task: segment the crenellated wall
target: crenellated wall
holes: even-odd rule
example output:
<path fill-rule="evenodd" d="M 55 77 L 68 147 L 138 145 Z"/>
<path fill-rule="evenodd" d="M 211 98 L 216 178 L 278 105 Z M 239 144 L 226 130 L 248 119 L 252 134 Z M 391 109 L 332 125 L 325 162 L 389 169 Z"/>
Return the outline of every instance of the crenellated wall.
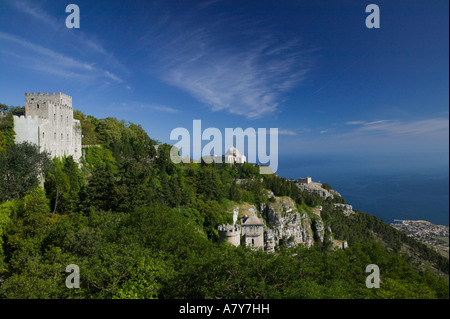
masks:
<path fill-rule="evenodd" d="M 80 122 L 73 118 L 72 98 L 69 96 L 60 92 L 48 94 L 49 93 L 25 93 L 25 120 L 15 116 L 14 119 L 14 127 L 16 134 L 16 143 L 28 141 L 39 146 L 40 151 L 46 151 L 50 153 L 52 157 L 73 156 L 74 160 L 78 162 L 82 154 L 81 145 L 81 131 Z M 26 122 L 28 118 L 34 120 L 29 120 L 31 123 Z M 36 120 L 37 122 L 37 133 L 36 130 Z"/>

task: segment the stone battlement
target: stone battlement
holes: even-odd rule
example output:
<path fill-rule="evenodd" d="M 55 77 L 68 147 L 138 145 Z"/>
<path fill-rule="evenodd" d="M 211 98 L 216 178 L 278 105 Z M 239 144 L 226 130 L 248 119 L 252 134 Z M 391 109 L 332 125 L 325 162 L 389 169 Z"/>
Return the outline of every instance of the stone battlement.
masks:
<path fill-rule="evenodd" d="M 36 115 L 30 116 L 22 115 L 18 116 L 20 115 L 14 115 L 13 118 L 19 120 L 38 120 L 39 118 L 40 117 Z"/>
<path fill-rule="evenodd" d="M 82 154 L 80 121 L 73 118 L 72 97 L 61 92 L 55 93 L 39 93 L 25 93 L 25 116 L 14 116 L 14 128 L 16 135 L 16 142 L 28 141 L 37 145 L 41 151 L 48 151 L 52 157 L 73 156 L 74 160 L 78 162 Z"/>
<path fill-rule="evenodd" d="M 44 105 L 52 105 L 69 109 L 72 109 L 72 97 L 60 92 L 56 93 L 52 92 L 49 95 L 47 92 L 43 93 L 39 92 L 37 93 L 25 93 L 25 103 L 26 111 L 30 111 L 31 113 L 35 112 L 39 109 Z M 38 112 L 43 116 L 43 113 L 48 113 L 48 110 L 43 110 Z M 26 112 L 27 116 L 29 114 Z"/>
<path fill-rule="evenodd" d="M 241 231 L 240 225 L 234 224 L 236 225 L 229 225 L 221 224 L 223 225 L 219 225 L 218 228 L 219 233 L 220 233 L 228 237 L 229 236 L 231 236 L 240 235 Z"/>
<path fill-rule="evenodd" d="M 47 92 L 43 93 L 39 92 L 37 94 L 33 92 L 31 93 L 25 93 L 25 96 L 63 96 L 71 99 L 71 97 L 70 96 L 63 93 L 59 92 L 56 94 L 53 92 L 52 91 L 49 95 Z"/>

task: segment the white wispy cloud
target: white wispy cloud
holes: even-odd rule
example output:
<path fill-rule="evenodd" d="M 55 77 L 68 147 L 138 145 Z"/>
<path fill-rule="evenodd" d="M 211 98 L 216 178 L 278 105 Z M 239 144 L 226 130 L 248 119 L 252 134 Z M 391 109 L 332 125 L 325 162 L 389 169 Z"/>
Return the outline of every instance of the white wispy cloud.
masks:
<path fill-rule="evenodd" d="M 347 124 L 354 125 L 360 125 L 352 132 L 356 134 L 374 134 L 392 136 L 405 136 L 403 135 L 412 136 L 437 135 L 448 134 L 449 128 L 449 118 L 431 118 L 429 119 L 411 121 L 401 120 L 380 120 L 368 122 L 364 121 L 347 122 Z"/>
<path fill-rule="evenodd" d="M 350 121 L 345 123 L 349 126 L 338 127 L 334 130 L 330 129 L 319 130 L 316 135 L 311 135 L 305 136 L 300 134 L 295 138 L 283 140 L 280 149 L 286 149 L 293 153 L 297 152 L 301 152 L 354 155 L 369 154 L 377 155 L 408 154 L 412 156 L 419 154 L 441 154 L 436 156 L 446 156 L 448 159 L 449 139 L 449 121 L 448 117 L 435 117 L 416 120 L 406 119 L 387 120 L 362 121 Z"/>
<path fill-rule="evenodd" d="M 18 11 L 24 13 L 35 19 L 37 21 L 49 27 L 53 30 L 61 33 L 66 30 L 65 23 L 65 19 L 58 19 L 53 16 L 46 11 L 41 7 L 34 2 L 29 1 L 25 0 L 16 0 L 8 2 Z M 89 49 L 101 54 L 107 55 L 107 50 L 95 40 L 91 39 L 84 33 L 80 30 L 76 30 L 79 32 L 72 32 L 63 34 L 67 37 L 71 37 L 72 43 L 74 39 L 78 44 L 83 44 L 83 48 L 89 48 Z"/>
<path fill-rule="evenodd" d="M 362 125 L 367 123 L 364 121 L 349 121 L 347 122 L 346 123 L 346 124 L 351 125 Z"/>
<path fill-rule="evenodd" d="M 179 110 L 171 107 L 162 105 L 147 104 L 142 106 L 145 108 L 146 108 L 156 111 L 168 113 L 175 114 L 175 113 L 179 113 Z"/>
<path fill-rule="evenodd" d="M 44 26 L 47 26 L 51 32 L 52 36 L 56 39 L 64 39 L 64 43 L 71 43 L 70 50 L 75 51 L 81 56 L 92 55 L 95 57 L 101 57 L 102 63 L 123 73 L 129 74 L 130 72 L 111 52 L 104 48 L 98 39 L 88 35 L 81 30 L 77 30 L 77 32 L 73 32 L 65 27 L 65 19 L 58 19 L 50 14 L 39 5 L 34 2 L 26 0 L 15 0 L 13 1 L 7 1 L 7 3 L 18 11 L 30 17 L 35 21 Z M 104 72 L 104 74 L 115 81 L 122 82 L 111 70 Z"/>
<path fill-rule="evenodd" d="M 102 76 L 113 80 L 117 82 L 123 82 L 120 78 L 114 74 L 97 67 L 92 63 L 88 63 L 57 52 L 48 48 L 35 44 L 17 36 L 0 31 L 0 40 L 8 41 L 8 51 L 3 50 L 2 54 L 8 54 L 15 57 L 20 62 L 21 66 L 36 70 L 37 70 L 64 77 L 74 77 L 85 78 Z M 21 49 L 14 52 L 13 44 L 21 47 Z"/>
<path fill-rule="evenodd" d="M 108 107 L 109 109 L 121 111 L 130 111 L 139 109 L 144 110 L 142 109 L 147 109 L 152 111 L 173 114 L 175 114 L 180 112 L 180 110 L 175 108 L 163 105 L 157 104 L 153 104 L 143 103 L 136 101 L 128 101 L 126 102 L 120 103 L 120 105 L 115 104 Z"/>
<path fill-rule="evenodd" d="M 282 130 L 278 130 L 278 134 L 281 135 L 296 135 L 298 134 L 294 131 L 286 129 L 280 129 Z"/>
<path fill-rule="evenodd" d="M 231 25 L 230 21 L 217 21 L 214 25 L 197 28 L 190 28 L 178 20 L 176 26 L 164 25 L 166 32 L 158 35 L 158 39 L 161 44 L 155 51 L 155 55 L 161 76 L 164 81 L 187 92 L 196 99 L 207 105 L 214 111 L 226 111 L 233 114 L 242 115 L 252 119 L 276 113 L 284 100 L 284 94 L 302 82 L 312 67 L 312 60 L 299 39 L 292 39 L 288 41 L 281 41 L 266 29 L 247 34 L 241 31 L 239 35 L 246 39 L 239 43 L 229 43 L 229 38 L 220 31 Z M 244 26 L 242 30 L 250 29 Z"/>
<path fill-rule="evenodd" d="M 15 0 L 13 1 L 6 1 L 11 5 L 17 10 L 24 13 L 45 24 L 55 29 L 57 28 L 61 28 L 61 26 L 57 19 L 49 14 L 44 10 L 38 6 L 37 7 L 35 3 L 23 0 Z"/>

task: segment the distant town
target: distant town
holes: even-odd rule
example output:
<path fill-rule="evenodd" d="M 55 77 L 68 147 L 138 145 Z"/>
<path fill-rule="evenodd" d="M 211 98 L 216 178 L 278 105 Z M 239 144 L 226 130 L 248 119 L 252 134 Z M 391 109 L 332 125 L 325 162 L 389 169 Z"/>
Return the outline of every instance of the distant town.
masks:
<path fill-rule="evenodd" d="M 394 223 L 391 223 L 391 226 L 405 233 L 409 236 L 419 241 L 434 247 L 435 249 L 448 258 L 449 254 L 449 226 L 441 225 L 435 225 L 430 222 L 422 220 L 394 220 Z"/>

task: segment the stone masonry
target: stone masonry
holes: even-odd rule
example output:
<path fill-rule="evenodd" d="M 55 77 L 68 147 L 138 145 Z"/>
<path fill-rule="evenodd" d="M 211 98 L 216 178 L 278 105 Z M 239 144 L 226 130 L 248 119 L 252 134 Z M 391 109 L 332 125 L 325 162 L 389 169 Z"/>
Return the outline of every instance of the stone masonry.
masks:
<path fill-rule="evenodd" d="M 73 156 L 74 161 L 79 162 L 82 153 L 81 138 L 82 138 L 80 121 L 73 118 L 72 98 L 64 93 L 51 94 L 43 93 L 25 93 L 25 116 L 14 116 L 15 143 L 20 143 L 26 141 L 37 145 L 41 152 L 46 151 L 50 153 L 51 157 Z"/>

